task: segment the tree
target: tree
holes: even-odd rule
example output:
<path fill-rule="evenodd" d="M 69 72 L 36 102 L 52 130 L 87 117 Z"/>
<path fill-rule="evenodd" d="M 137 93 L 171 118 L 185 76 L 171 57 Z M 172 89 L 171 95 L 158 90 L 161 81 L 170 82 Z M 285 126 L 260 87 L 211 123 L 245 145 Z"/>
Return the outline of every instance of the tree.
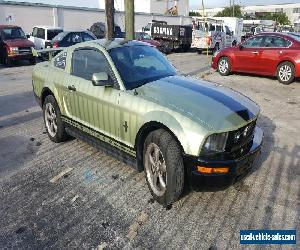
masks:
<path fill-rule="evenodd" d="M 219 12 L 214 16 L 219 17 L 232 17 L 233 15 L 233 6 L 231 7 L 226 7 L 221 11 Z M 239 5 L 234 5 L 234 17 L 237 17 L 242 18 L 243 16 L 242 9 L 241 11 L 241 6 Z"/>
<path fill-rule="evenodd" d="M 283 12 L 278 12 L 274 13 L 266 13 L 262 18 L 262 19 L 267 20 L 272 20 L 277 22 L 278 24 L 283 25 L 290 25 L 290 20 L 288 18 L 287 14 Z"/>
<path fill-rule="evenodd" d="M 189 16 L 202 16 L 199 12 L 191 11 L 189 12 Z"/>

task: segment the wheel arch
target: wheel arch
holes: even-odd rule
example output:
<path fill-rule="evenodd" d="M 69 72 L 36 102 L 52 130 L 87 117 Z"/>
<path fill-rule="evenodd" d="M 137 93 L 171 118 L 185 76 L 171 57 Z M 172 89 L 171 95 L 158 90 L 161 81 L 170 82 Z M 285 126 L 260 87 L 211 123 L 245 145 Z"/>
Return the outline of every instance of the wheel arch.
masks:
<path fill-rule="evenodd" d="M 164 129 L 169 132 L 174 139 L 175 139 L 178 144 L 180 148 L 182 153 L 184 153 L 185 152 L 183 147 L 177 136 L 174 134 L 172 130 L 167 127 L 167 126 L 160 122 L 154 121 L 150 121 L 143 124 L 143 125 L 139 130 L 136 137 L 135 141 L 135 145 L 134 147 L 136 151 L 136 155 L 138 170 L 142 171 L 144 167 L 143 164 L 143 157 L 144 143 L 148 135 L 152 132 L 158 129 Z"/>
<path fill-rule="evenodd" d="M 49 95 L 50 95 L 54 96 L 55 100 L 56 99 L 54 93 L 47 87 L 45 87 L 42 89 L 41 96 L 41 102 L 42 108 L 46 97 Z"/>
<path fill-rule="evenodd" d="M 287 62 L 292 64 L 293 65 L 295 70 L 296 70 L 296 63 L 292 60 L 289 58 L 285 58 L 281 60 L 280 61 L 276 66 L 275 72 L 274 74 L 276 77 L 278 70 L 279 66 L 283 63 Z"/>

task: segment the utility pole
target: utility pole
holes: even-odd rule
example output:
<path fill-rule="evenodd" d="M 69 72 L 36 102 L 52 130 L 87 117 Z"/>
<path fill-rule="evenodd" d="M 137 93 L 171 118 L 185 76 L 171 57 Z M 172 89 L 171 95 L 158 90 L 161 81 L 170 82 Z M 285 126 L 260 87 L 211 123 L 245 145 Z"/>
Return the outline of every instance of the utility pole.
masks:
<path fill-rule="evenodd" d="M 131 40 L 132 40 L 135 38 L 134 19 L 134 0 L 124 0 L 125 2 L 125 25 L 126 39 Z"/>
<path fill-rule="evenodd" d="M 233 8 L 233 18 L 235 15 L 235 5 L 234 0 L 233 1 L 233 6 L 232 4 Z"/>
<path fill-rule="evenodd" d="M 109 39 L 113 39 L 114 37 L 114 0 L 105 0 L 105 5 L 106 23 L 106 38 Z"/>

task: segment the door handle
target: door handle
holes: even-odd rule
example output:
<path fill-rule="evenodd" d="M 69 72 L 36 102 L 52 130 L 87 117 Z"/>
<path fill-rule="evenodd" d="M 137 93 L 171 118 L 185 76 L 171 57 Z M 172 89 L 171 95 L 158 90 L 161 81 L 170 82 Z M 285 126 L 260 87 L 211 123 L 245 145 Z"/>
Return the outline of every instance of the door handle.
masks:
<path fill-rule="evenodd" d="M 73 85 L 66 87 L 69 89 L 67 90 L 76 91 L 76 87 Z"/>
<path fill-rule="evenodd" d="M 258 54 L 260 52 L 254 51 L 256 52 L 251 52 L 254 54 Z"/>

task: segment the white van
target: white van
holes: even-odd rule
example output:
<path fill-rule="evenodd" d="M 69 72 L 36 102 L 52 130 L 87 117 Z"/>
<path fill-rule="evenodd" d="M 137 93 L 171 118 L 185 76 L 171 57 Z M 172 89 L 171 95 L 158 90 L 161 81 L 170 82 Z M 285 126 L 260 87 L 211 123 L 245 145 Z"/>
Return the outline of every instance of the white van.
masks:
<path fill-rule="evenodd" d="M 47 48 L 49 47 L 50 49 L 50 43 L 53 38 L 60 33 L 63 32 L 63 28 L 59 27 L 41 26 L 35 26 L 33 29 L 32 33 L 30 35 L 29 40 L 33 42 L 35 45 L 35 47 L 37 50 Z"/>

